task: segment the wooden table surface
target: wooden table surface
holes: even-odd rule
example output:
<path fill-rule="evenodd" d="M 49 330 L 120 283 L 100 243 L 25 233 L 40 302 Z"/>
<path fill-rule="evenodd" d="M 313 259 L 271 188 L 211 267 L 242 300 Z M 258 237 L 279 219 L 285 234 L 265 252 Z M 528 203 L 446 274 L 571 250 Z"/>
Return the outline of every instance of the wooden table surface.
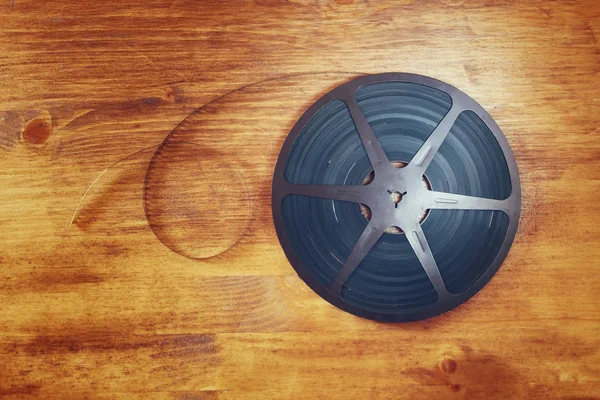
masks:
<path fill-rule="evenodd" d="M 3 0 L 0 9 L 0 398 L 208 399 L 483 398 L 600 398 L 600 135 L 600 4 L 597 0 L 563 1 L 472 0 L 330 1 L 320 0 L 192 1 L 176 0 L 72 1 Z M 270 210 L 270 180 L 279 148 L 294 122 L 310 104 L 333 87 L 362 74 L 395 71 L 417 73 L 443 80 L 463 90 L 486 108 L 502 128 L 513 149 L 521 175 L 523 199 L 520 227 L 508 258 L 490 283 L 467 303 L 437 318 L 408 324 L 381 324 L 344 313 L 318 297 L 298 278 L 277 242 Z M 158 147 L 171 131 L 169 146 Z"/>

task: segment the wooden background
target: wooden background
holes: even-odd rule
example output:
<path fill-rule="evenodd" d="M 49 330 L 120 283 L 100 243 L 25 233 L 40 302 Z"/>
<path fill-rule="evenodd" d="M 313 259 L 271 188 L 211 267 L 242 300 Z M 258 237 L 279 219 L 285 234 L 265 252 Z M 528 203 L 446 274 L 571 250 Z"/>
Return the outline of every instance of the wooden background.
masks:
<path fill-rule="evenodd" d="M 600 3 L 596 0 L 567 1 L 465 0 L 337 1 L 271 0 L 241 1 L 60 1 L 3 0 L 0 5 L 0 398 L 206 399 L 427 398 L 600 398 L 600 139 L 598 129 L 600 98 Z M 500 271 L 480 293 L 458 309 L 430 320 L 406 324 L 382 324 L 351 316 L 322 301 L 297 277 L 279 247 L 270 216 L 270 176 L 280 146 L 293 123 L 314 100 L 333 87 L 361 74 L 396 71 L 426 74 L 457 86 L 482 104 L 498 122 L 512 146 L 520 170 L 523 189 L 522 217 L 514 246 Z M 175 128 L 173 145 L 165 146 L 149 164 L 159 144 Z"/>

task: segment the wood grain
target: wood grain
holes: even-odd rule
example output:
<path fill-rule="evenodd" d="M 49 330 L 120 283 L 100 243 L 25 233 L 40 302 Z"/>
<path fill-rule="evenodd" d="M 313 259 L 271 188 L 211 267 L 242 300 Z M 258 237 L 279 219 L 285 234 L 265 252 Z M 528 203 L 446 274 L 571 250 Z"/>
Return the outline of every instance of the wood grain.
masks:
<path fill-rule="evenodd" d="M 0 6 L 0 398 L 168 398 L 172 399 L 337 398 L 600 398 L 600 230 L 600 145 L 598 112 L 600 99 L 600 3 L 594 0 L 571 1 L 513 0 L 290 1 L 268 0 L 221 2 L 130 0 L 117 2 L 9 0 Z M 500 125 L 515 152 L 523 187 L 522 216 L 515 243 L 500 271 L 480 293 L 456 310 L 426 321 L 407 324 L 381 324 L 348 315 L 320 299 L 294 274 L 277 241 L 270 214 L 270 178 L 280 145 L 297 118 L 317 98 L 335 86 L 361 74 L 393 71 L 425 74 L 455 85 L 481 103 Z M 174 128 L 173 143 L 154 152 Z M 215 182 L 214 197 L 207 194 L 206 182 Z M 189 224 L 191 216 L 201 219 L 203 225 Z"/>

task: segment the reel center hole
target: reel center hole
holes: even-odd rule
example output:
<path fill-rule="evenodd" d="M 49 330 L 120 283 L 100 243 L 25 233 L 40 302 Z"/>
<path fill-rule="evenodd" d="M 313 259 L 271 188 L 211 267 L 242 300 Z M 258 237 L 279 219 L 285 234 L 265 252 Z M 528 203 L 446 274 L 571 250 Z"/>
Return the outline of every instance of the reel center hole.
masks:
<path fill-rule="evenodd" d="M 390 197 L 393 203 L 397 205 L 397 204 L 401 202 L 403 194 L 407 194 L 405 193 L 407 192 L 401 193 L 399 191 L 395 191 L 390 193 Z"/>
<path fill-rule="evenodd" d="M 402 193 L 398 191 L 390 191 L 389 192 L 392 202 L 397 206 L 402 200 L 402 196 L 406 194 L 406 192 Z M 360 204 L 361 214 L 369 221 L 371 220 L 372 212 L 370 208 L 364 204 Z M 362 185 L 369 185 L 374 179 L 374 172 L 372 169 L 365 177 L 362 182 Z M 402 234 L 404 233 L 398 226 L 390 226 L 385 231 L 386 233 L 395 234 Z M 424 174 L 421 179 L 423 185 L 427 190 L 431 190 L 431 185 L 427 177 Z M 402 161 L 391 161 L 392 165 L 397 168 L 403 168 L 409 163 Z M 424 210 L 419 216 L 419 222 L 422 223 L 427 217 L 429 213 L 429 210 Z"/>

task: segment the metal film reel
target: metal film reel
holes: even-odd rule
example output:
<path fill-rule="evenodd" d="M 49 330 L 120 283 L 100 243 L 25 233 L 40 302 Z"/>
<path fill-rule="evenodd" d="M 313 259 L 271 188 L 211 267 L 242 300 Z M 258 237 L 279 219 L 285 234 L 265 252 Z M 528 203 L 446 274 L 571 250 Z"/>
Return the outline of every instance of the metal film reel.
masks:
<path fill-rule="evenodd" d="M 296 123 L 282 147 L 273 176 L 272 205 L 275 226 L 281 244 L 289 260 L 301 278 L 324 299 L 345 311 L 367 318 L 384 321 L 411 321 L 432 317 L 456 307 L 470 298 L 490 280 L 505 259 L 516 233 L 520 211 L 520 183 L 516 164 L 508 143 L 498 126 L 484 109 L 460 90 L 432 78 L 411 74 L 392 73 L 361 77 L 346 83 L 328 93 L 311 106 Z"/>

